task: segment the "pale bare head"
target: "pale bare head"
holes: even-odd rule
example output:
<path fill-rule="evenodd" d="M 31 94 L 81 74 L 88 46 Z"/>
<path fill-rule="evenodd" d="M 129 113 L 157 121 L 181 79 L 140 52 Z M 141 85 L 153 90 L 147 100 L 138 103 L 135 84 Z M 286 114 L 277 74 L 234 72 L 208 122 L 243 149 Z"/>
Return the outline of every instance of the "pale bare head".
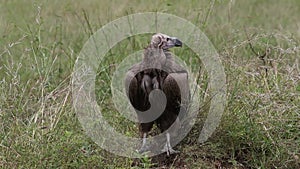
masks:
<path fill-rule="evenodd" d="M 178 39 L 175 37 L 171 37 L 167 35 L 161 33 L 157 33 L 152 36 L 151 42 L 151 46 L 156 47 L 154 48 L 165 49 L 165 50 L 173 47 L 180 47 L 182 46 L 182 42 Z"/>

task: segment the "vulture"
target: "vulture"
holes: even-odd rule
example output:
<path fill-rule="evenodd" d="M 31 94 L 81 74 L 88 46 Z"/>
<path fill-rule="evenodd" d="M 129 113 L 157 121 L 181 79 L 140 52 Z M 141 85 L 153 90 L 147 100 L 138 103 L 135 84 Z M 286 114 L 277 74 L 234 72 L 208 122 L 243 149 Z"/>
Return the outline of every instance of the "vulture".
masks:
<path fill-rule="evenodd" d="M 171 154 L 180 152 L 173 149 L 170 142 L 170 133 L 167 129 L 174 123 L 180 125 L 179 112 L 183 111 L 185 113 L 187 109 L 187 105 L 189 98 L 188 77 L 188 73 L 183 67 L 176 63 L 169 48 L 176 47 L 181 47 L 182 43 L 178 38 L 169 36 L 161 33 L 158 33 L 153 35 L 150 43 L 144 50 L 142 61 L 132 66 L 128 71 L 125 78 L 125 85 L 127 97 L 134 108 L 137 114 L 140 136 L 142 140 L 142 145 L 138 152 L 141 153 L 146 152 L 148 148 L 146 145 L 147 137 L 153 126 L 155 124 L 162 133 L 166 130 L 166 143 L 163 147 L 162 152 L 166 152 L 168 156 Z"/>

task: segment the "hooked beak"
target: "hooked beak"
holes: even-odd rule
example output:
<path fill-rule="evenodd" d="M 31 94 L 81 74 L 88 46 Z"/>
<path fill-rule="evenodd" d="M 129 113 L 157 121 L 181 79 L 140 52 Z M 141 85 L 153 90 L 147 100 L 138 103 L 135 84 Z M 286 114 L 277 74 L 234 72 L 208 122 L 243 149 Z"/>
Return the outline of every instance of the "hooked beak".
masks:
<path fill-rule="evenodd" d="M 182 46 L 182 42 L 178 39 L 175 37 L 170 37 L 168 40 L 166 47 L 166 49 L 168 49 L 174 47 L 181 47 Z"/>
<path fill-rule="evenodd" d="M 175 47 L 182 47 L 182 43 L 179 39 L 175 38 L 174 37 L 173 42 Z"/>

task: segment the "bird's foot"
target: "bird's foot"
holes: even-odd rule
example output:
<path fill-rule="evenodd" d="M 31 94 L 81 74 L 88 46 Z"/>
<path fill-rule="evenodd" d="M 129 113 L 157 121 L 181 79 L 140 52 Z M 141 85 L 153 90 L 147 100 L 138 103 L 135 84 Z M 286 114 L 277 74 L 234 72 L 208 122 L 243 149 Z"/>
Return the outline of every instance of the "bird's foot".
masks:
<path fill-rule="evenodd" d="M 160 151 L 168 153 L 167 154 L 167 156 L 170 156 L 170 154 L 175 154 L 180 153 L 180 151 L 174 150 L 170 145 L 166 144 L 162 150 Z"/>
<path fill-rule="evenodd" d="M 138 152 L 136 153 L 142 154 L 148 151 L 149 151 L 149 146 L 143 145 L 139 150 L 135 150 Z"/>

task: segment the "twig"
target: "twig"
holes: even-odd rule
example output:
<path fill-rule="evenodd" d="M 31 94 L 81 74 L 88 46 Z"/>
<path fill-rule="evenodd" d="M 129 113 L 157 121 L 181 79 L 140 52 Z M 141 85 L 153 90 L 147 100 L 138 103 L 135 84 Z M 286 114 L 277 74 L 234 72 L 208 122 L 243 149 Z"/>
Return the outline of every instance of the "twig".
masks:
<path fill-rule="evenodd" d="M 215 0 L 212 0 L 210 4 L 210 7 L 207 12 L 204 19 L 202 27 L 203 26 L 205 28 L 209 17 L 213 9 L 215 4 Z"/>
<path fill-rule="evenodd" d="M 266 66 L 267 62 L 266 64 L 266 58 L 268 55 L 270 51 L 270 48 L 266 48 L 265 52 L 263 52 L 265 53 L 261 55 L 260 56 L 258 52 L 256 52 L 252 44 L 246 29 L 244 26 L 244 29 L 247 39 L 249 46 L 251 50 L 255 55 L 256 56 L 261 60 L 263 61 L 263 64 L 265 67 L 266 76 L 268 76 L 268 70 Z"/>
<path fill-rule="evenodd" d="M 90 36 L 94 35 L 93 34 L 93 30 L 90 24 L 86 11 L 84 9 L 82 10 L 84 17 L 84 18 L 87 24 L 88 29 L 90 33 Z"/>

